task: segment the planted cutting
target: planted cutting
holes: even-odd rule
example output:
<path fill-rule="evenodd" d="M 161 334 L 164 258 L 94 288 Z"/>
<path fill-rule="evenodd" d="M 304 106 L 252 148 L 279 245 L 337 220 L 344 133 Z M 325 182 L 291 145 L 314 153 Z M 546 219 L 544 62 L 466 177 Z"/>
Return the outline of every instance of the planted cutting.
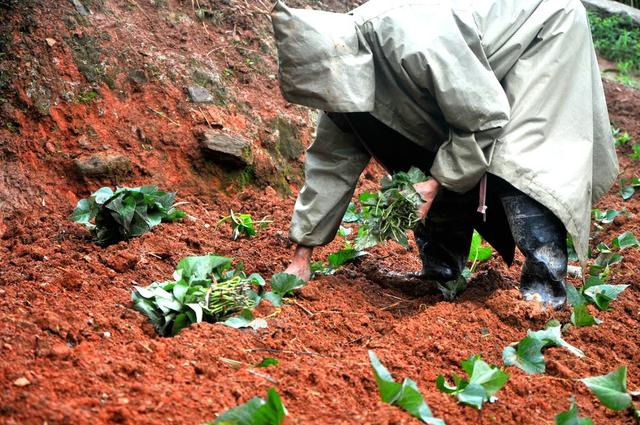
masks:
<path fill-rule="evenodd" d="M 617 411 L 624 410 L 632 406 L 632 396 L 627 389 L 627 366 L 621 366 L 620 368 L 606 375 L 591 377 L 580 380 L 587 386 L 600 402 L 608 408 Z"/>
<path fill-rule="evenodd" d="M 620 189 L 619 193 L 624 200 L 628 200 L 634 195 L 637 188 L 640 187 L 640 178 L 634 176 L 629 179 L 620 179 Z"/>
<path fill-rule="evenodd" d="M 254 308 L 260 301 L 259 293 L 266 283 L 257 273 L 247 277 L 241 267 L 233 268 L 231 258 L 211 255 L 186 257 L 178 263 L 172 280 L 160 283 L 156 282 L 146 287 L 136 286 L 132 294 L 134 308 L 147 316 L 154 325 L 158 334 L 165 336 L 174 336 L 184 328 L 194 323 L 204 322 L 220 322 L 234 315 Z M 244 321 L 251 322 L 245 316 Z"/>
<path fill-rule="evenodd" d="M 268 224 L 272 223 L 272 220 L 268 220 L 266 216 L 260 220 L 254 220 L 250 214 L 239 213 L 235 213 L 231 210 L 229 215 L 219 220 L 217 224 L 220 224 L 227 221 L 231 221 L 232 233 L 232 239 L 236 240 L 241 236 L 248 238 L 250 238 L 256 235 L 258 230 L 265 228 Z"/>
<path fill-rule="evenodd" d="M 273 387 L 267 391 L 267 396 L 266 400 L 259 397 L 254 397 L 247 402 L 236 407 L 228 410 L 220 415 L 215 421 L 207 423 L 206 425 L 280 425 L 288 414 L 278 392 Z"/>
<path fill-rule="evenodd" d="M 373 351 L 369 351 L 369 356 L 381 399 L 384 402 L 399 407 L 423 422 L 432 425 L 445 425 L 445 422 L 441 419 L 433 417 L 432 413 L 419 390 L 415 381 L 405 377 L 402 383 L 397 383 L 387 369 L 380 361 Z"/>
<path fill-rule="evenodd" d="M 459 402 L 480 409 L 485 402 L 494 402 L 498 399 L 494 396 L 505 384 L 509 378 L 508 374 L 496 366 L 490 365 L 481 359 L 480 355 L 475 355 L 461 362 L 461 366 L 468 376 L 466 380 L 454 373 L 452 375 L 454 385 L 450 385 L 443 375 L 439 375 L 436 380 L 436 387 L 442 392 L 456 396 Z"/>
<path fill-rule="evenodd" d="M 503 352 L 503 361 L 506 366 L 515 366 L 530 374 L 539 374 L 545 372 L 545 363 L 542 351 L 544 348 L 553 346 L 562 347 L 578 357 L 583 357 L 585 352 L 567 343 L 562 337 L 560 324 L 549 326 L 545 330 L 535 331 L 529 330 L 526 337 L 521 340 L 506 347 Z"/>
<path fill-rule="evenodd" d="M 577 404 L 574 397 L 571 397 L 571 404 L 569 410 L 560 413 L 555 416 L 554 421 L 554 425 L 593 425 L 593 421 L 589 418 L 585 418 L 579 417 Z"/>
<path fill-rule="evenodd" d="M 458 294 L 465 290 L 467 287 L 467 283 L 475 272 L 478 265 L 483 262 L 488 261 L 492 256 L 493 252 L 491 248 L 482 244 L 482 236 L 474 229 L 467 261 L 468 265 L 463 271 L 461 276 L 457 279 L 443 283 L 437 282 L 437 286 L 439 290 L 443 295 L 444 299 L 450 301 L 456 298 Z"/>
<path fill-rule="evenodd" d="M 311 264 L 311 270 L 312 276 L 323 275 L 332 275 L 342 266 L 362 256 L 366 255 L 367 252 L 356 250 L 351 242 L 345 241 L 344 247 L 341 249 L 331 254 L 327 258 L 327 264 L 320 261 Z"/>
<path fill-rule="evenodd" d="M 90 230 L 96 242 L 100 245 L 104 246 L 144 234 L 162 222 L 171 222 L 187 217 L 185 212 L 175 208 L 174 202 L 176 194 L 171 192 L 165 192 L 159 191 L 157 186 L 145 186 L 133 188 L 118 188 L 114 191 L 109 187 L 104 187 L 96 191 L 89 197 L 79 201 L 69 219 L 82 224 Z"/>
<path fill-rule="evenodd" d="M 414 228 L 419 223 L 419 208 L 423 201 L 421 197 L 414 188 L 414 184 L 428 180 L 427 176 L 417 168 L 413 167 L 407 172 L 400 172 L 390 176 L 385 176 L 381 181 L 381 190 L 375 193 L 366 192 L 360 195 L 359 200 L 362 207 L 358 214 L 360 225 L 356 239 L 355 246 L 356 250 L 364 250 L 388 240 L 393 240 L 408 248 L 408 238 L 406 232 Z"/>

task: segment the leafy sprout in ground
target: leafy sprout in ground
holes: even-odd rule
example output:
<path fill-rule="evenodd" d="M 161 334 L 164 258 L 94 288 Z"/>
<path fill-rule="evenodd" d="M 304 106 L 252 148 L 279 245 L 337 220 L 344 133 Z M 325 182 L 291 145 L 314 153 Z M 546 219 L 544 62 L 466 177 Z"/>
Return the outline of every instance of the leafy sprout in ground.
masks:
<path fill-rule="evenodd" d="M 454 395 L 458 398 L 459 402 L 480 409 L 485 402 L 494 402 L 498 399 L 494 396 L 505 384 L 509 378 L 508 374 L 496 366 L 490 365 L 481 359 L 480 355 L 475 355 L 461 362 L 461 366 L 468 376 L 467 380 L 455 374 L 452 374 L 454 385 L 450 385 L 446 380 L 444 376 L 439 375 L 436 380 L 436 387 L 441 391 L 448 394 Z"/>
<path fill-rule="evenodd" d="M 357 250 L 353 247 L 353 244 L 348 241 L 345 241 L 344 247 L 328 256 L 326 264 L 320 261 L 311 264 L 311 268 L 312 276 L 321 275 L 332 275 L 341 267 L 345 264 L 354 260 L 362 256 L 366 255 L 366 252 Z"/>
<path fill-rule="evenodd" d="M 624 133 L 621 129 L 615 128 L 612 129 L 612 134 L 614 138 L 614 142 L 615 146 L 623 146 L 630 142 L 631 140 L 631 136 L 625 130 Z"/>
<path fill-rule="evenodd" d="M 625 212 L 621 211 L 610 209 L 605 210 L 607 211 L 602 211 L 596 208 L 592 211 L 594 219 L 597 223 L 603 224 L 607 224 L 612 223 L 616 216 L 617 217 Z"/>
<path fill-rule="evenodd" d="M 151 321 L 160 335 L 167 336 L 175 335 L 184 328 L 194 323 L 223 321 L 238 313 L 247 312 L 237 320 L 245 320 L 250 327 L 250 310 L 258 304 L 260 297 L 256 291 L 261 291 L 265 284 L 264 280 L 258 274 L 246 275 L 241 267 L 233 268 L 231 258 L 212 255 L 184 257 L 178 264 L 172 280 L 160 283 L 156 282 L 146 287 L 136 286 L 132 294 L 134 308 L 147 316 Z"/>
<path fill-rule="evenodd" d="M 574 397 L 571 397 L 571 403 L 570 407 L 568 411 L 564 411 L 556 415 L 554 419 L 554 425 L 593 425 L 593 421 L 589 418 L 583 418 L 579 417 L 578 412 L 578 408 Z"/>
<path fill-rule="evenodd" d="M 624 410 L 632 406 L 632 396 L 627 390 L 627 366 L 621 366 L 620 368 L 606 375 L 580 379 L 592 392 L 596 397 L 601 402 L 608 408 L 617 411 Z"/>
<path fill-rule="evenodd" d="M 269 358 L 264 358 L 261 362 L 253 366 L 256 368 L 266 368 L 271 366 L 275 366 L 279 365 L 279 361 L 277 359 L 268 357 Z"/>
<path fill-rule="evenodd" d="M 277 391 L 273 387 L 267 391 L 267 400 L 257 397 L 253 398 L 247 402 L 229 410 L 223 413 L 214 421 L 205 425 L 280 425 L 288 413 Z"/>
<path fill-rule="evenodd" d="M 381 181 L 381 190 L 375 193 L 366 192 L 360 195 L 359 200 L 362 207 L 359 213 L 360 219 L 360 225 L 356 239 L 355 246 L 357 250 L 363 250 L 388 240 L 393 240 L 408 248 L 408 239 L 406 231 L 414 228 L 419 221 L 419 208 L 423 201 L 421 197 L 414 188 L 414 184 L 428 180 L 427 176 L 417 168 L 413 167 L 407 172 L 400 172 L 393 175 L 384 177 Z"/>
<path fill-rule="evenodd" d="M 219 220 L 217 225 L 230 220 L 232 229 L 232 239 L 237 240 L 240 236 L 244 236 L 250 238 L 256 235 L 258 230 L 265 228 L 268 224 L 272 223 L 272 220 L 268 220 L 266 216 L 260 220 L 254 221 L 250 214 L 240 213 L 235 213 L 231 210 L 229 215 Z"/>
<path fill-rule="evenodd" d="M 100 188 L 89 197 L 79 201 L 69 219 L 82 224 L 90 230 L 96 242 L 100 245 L 104 246 L 144 234 L 162 222 L 172 222 L 186 217 L 186 213 L 175 208 L 174 202 L 176 194 L 171 192 L 165 192 L 159 191 L 157 186 L 151 185 L 140 187 L 130 188 L 124 187 L 118 188 L 114 191 L 109 187 Z"/>
<path fill-rule="evenodd" d="M 633 160 L 637 160 L 640 159 L 640 144 L 636 144 L 638 143 L 632 145 L 632 151 L 629 155 L 629 158 Z"/>
<path fill-rule="evenodd" d="M 623 199 L 624 200 L 628 200 L 634 195 L 637 188 L 640 187 L 640 178 L 634 176 L 629 179 L 620 179 L 620 190 L 619 192 Z"/>
<path fill-rule="evenodd" d="M 459 293 L 466 289 L 468 280 L 470 280 L 478 265 L 483 262 L 488 261 L 492 256 L 493 251 L 490 247 L 482 245 L 483 240 L 480 234 L 474 229 L 467 261 L 469 266 L 464 269 L 461 276 L 457 279 L 443 283 L 437 283 L 438 288 L 443 295 L 444 299 L 450 301 L 456 298 Z"/>
<path fill-rule="evenodd" d="M 405 378 L 402 383 L 397 383 L 388 370 L 380 361 L 373 351 L 369 351 L 369 356 L 381 399 L 384 402 L 399 407 L 420 420 L 425 423 L 433 425 L 445 425 L 445 422 L 441 419 L 434 417 L 431 411 L 426 403 L 415 382 L 409 378 Z"/>
<path fill-rule="evenodd" d="M 281 306 L 285 297 L 291 295 L 294 291 L 306 286 L 307 282 L 294 275 L 286 273 L 278 273 L 273 275 L 271 282 L 271 291 L 264 293 L 263 298 L 269 300 L 274 306 L 279 307 Z"/>
<path fill-rule="evenodd" d="M 537 332 L 529 330 L 526 337 L 521 340 L 506 347 L 503 352 L 503 361 L 506 366 L 515 366 L 530 374 L 535 374 L 544 373 L 545 369 L 545 363 L 542 351 L 544 348 L 552 346 L 563 347 L 573 354 L 579 357 L 583 357 L 585 352 L 567 343 L 562 337 L 560 324 L 555 324 Z"/>

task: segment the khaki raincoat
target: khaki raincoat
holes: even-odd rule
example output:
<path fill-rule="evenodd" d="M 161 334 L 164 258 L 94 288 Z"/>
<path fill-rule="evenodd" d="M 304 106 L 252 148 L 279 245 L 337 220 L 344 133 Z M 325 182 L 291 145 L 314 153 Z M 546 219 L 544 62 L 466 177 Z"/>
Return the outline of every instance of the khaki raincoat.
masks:
<path fill-rule="evenodd" d="M 474 187 L 485 172 L 494 173 L 547 207 L 563 222 L 583 263 L 587 257 L 591 205 L 609 189 L 619 173 L 602 86 L 585 10 L 579 0 L 371 0 L 348 14 L 291 9 L 279 1 L 271 12 L 279 55 L 281 90 L 288 101 L 331 112 L 367 112 L 415 143 L 437 153 L 430 172 L 445 188 L 462 193 Z M 344 133 L 324 115 L 320 116 L 315 142 L 308 149 L 305 162 L 305 184 L 297 198 L 290 231 L 292 241 L 311 247 L 332 241 L 353 193 L 359 176 L 371 157 L 352 134 Z"/>

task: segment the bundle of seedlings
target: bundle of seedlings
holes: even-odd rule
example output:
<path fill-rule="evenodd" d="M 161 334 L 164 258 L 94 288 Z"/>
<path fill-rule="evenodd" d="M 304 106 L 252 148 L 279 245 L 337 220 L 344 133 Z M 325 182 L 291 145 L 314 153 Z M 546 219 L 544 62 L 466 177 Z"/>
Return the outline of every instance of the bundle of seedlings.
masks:
<path fill-rule="evenodd" d="M 96 242 L 100 245 L 104 246 L 144 234 L 162 222 L 172 222 L 184 218 L 186 213 L 175 208 L 175 193 L 159 191 L 156 185 L 132 188 L 122 187 L 114 191 L 109 187 L 104 187 L 96 191 L 88 198 L 80 200 L 69 219 L 82 224 L 90 230 Z"/>
<path fill-rule="evenodd" d="M 260 300 L 259 294 L 266 283 L 259 274 L 245 275 L 241 263 L 234 269 L 231 258 L 211 255 L 185 257 L 178 263 L 172 281 L 155 282 L 146 287 L 136 286 L 132 294 L 134 308 L 147 316 L 154 325 L 157 332 L 163 336 L 174 336 L 182 329 L 194 323 L 223 321 L 238 313 L 255 308 Z"/>
<path fill-rule="evenodd" d="M 406 247 L 410 246 L 406 232 L 415 228 L 419 221 L 419 208 L 423 201 L 420 195 L 414 188 L 414 184 L 426 181 L 428 177 L 417 168 L 413 167 L 407 172 L 399 172 L 389 176 L 385 176 L 381 181 L 381 190 L 375 193 L 366 192 L 360 195 L 359 200 L 361 207 L 357 220 L 360 224 L 355 242 L 355 248 L 360 251 L 374 246 L 388 240 L 393 240 Z"/>

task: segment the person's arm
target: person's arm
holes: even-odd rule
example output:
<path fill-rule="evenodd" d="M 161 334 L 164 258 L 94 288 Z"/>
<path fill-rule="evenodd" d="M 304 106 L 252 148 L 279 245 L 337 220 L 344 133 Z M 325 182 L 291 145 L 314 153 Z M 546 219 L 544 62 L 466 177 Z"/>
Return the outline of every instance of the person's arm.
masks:
<path fill-rule="evenodd" d="M 291 263 L 285 272 L 297 275 L 305 280 L 309 279 L 309 265 L 313 247 L 327 244 L 334 238 L 354 192 L 358 178 L 370 160 L 370 155 L 353 134 L 341 131 L 325 114 L 321 114 L 318 124 L 316 139 L 306 152 L 305 163 L 305 183 L 298 196 L 294 209 L 289 234 L 290 239 L 298 245 Z"/>

